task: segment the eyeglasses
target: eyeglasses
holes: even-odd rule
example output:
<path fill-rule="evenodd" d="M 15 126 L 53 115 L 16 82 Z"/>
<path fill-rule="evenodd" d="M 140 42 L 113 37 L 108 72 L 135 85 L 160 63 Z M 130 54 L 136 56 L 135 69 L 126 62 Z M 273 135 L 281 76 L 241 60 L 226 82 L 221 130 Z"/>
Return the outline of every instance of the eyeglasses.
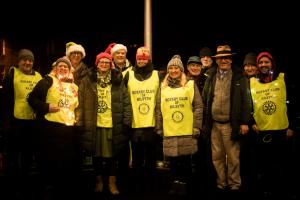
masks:
<path fill-rule="evenodd" d="M 110 62 L 102 61 L 98 62 L 101 64 L 110 64 Z"/>

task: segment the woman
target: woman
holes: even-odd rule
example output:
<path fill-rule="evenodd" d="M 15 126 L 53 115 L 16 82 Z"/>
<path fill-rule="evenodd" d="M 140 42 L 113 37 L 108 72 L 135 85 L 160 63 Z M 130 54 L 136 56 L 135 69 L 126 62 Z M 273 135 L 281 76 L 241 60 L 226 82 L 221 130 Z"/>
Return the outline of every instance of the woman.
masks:
<path fill-rule="evenodd" d="M 163 150 L 164 154 L 170 161 L 170 169 L 173 183 L 170 192 L 168 193 L 173 194 L 185 195 L 186 191 L 186 184 L 190 184 L 192 172 L 191 160 L 191 156 L 197 152 L 197 137 L 199 136 L 202 125 L 202 118 L 203 106 L 201 96 L 197 87 L 193 80 L 187 81 L 183 65 L 179 56 L 175 55 L 169 62 L 167 68 L 167 74 L 161 85 L 161 87 L 158 93 L 156 111 L 156 129 L 158 134 L 163 136 Z"/>
<path fill-rule="evenodd" d="M 126 143 L 128 140 L 128 129 L 131 125 L 131 120 L 132 112 L 131 105 L 127 90 L 122 81 L 122 73 L 112 68 L 112 59 L 110 54 L 103 52 L 96 56 L 96 67 L 91 69 L 81 83 L 79 89 L 79 120 L 78 125 L 82 127 L 82 143 L 83 151 L 92 155 L 94 169 L 96 173 L 96 183 L 95 192 L 102 192 L 104 185 L 104 175 L 108 177 L 108 189 L 112 195 L 117 195 L 120 193 L 116 184 L 116 171 L 117 167 L 116 156 L 126 148 Z"/>
<path fill-rule="evenodd" d="M 55 192 L 60 195 L 66 195 L 75 194 L 70 190 L 74 190 L 76 179 L 77 181 L 76 175 L 78 175 L 79 164 L 78 159 L 78 148 L 77 137 L 74 131 L 75 115 L 75 109 L 78 105 L 78 88 L 71 77 L 71 62 L 65 57 L 58 59 L 53 65 L 53 70 L 41 80 L 37 84 L 29 95 L 28 101 L 30 105 L 37 113 L 37 118 L 39 121 L 40 128 L 39 137 L 39 150 L 40 154 L 38 158 L 38 162 L 41 172 L 42 178 L 46 181 L 45 185 L 47 189 L 53 188 Z"/>

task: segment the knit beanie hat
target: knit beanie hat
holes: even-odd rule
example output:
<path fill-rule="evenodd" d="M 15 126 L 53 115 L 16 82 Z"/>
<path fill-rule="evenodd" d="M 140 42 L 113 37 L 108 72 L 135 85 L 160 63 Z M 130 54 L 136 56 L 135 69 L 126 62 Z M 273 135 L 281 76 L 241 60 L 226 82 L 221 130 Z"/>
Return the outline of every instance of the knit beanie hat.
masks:
<path fill-rule="evenodd" d="M 34 61 L 34 56 L 32 52 L 33 51 L 31 51 L 28 49 L 21 49 L 18 54 L 18 61 L 20 61 L 22 59 L 32 59 L 30 60 Z"/>
<path fill-rule="evenodd" d="M 257 65 L 259 61 L 262 57 L 266 57 L 270 59 L 272 63 L 272 67 L 274 68 L 275 67 L 275 63 L 273 58 L 271 54 L 267 52 L 261 52 L 257 57 L 256 61 Z"/>
<path fill-rule="evenodd" d="M 172 66 L 178 66 L 183 73 L 184 71 L 183 63 L 182 63 L 180 55 L 174 55 L 170 61 L 168 63 L 167 67 L 167 71 L 169 71 L 169 67 Z"/>
<path fill-rule="evenodd" d="M 138 48 L 136 54 L 136 60 L 151 60 L 151 58 L 150 49 L 146 47 L 143 46 L 143 47 Z"/>
<path fill-rule="evenodd" d="M 68 42 L 66 45 L 66 51 L 65 53 L 68 58 L 69 58 L 71 53 L 74 52 L 80 52 L 82 53 L 82 57 L 83 59 L 86 55 L 85 50 L 82 45 L 74 43 L 75 42 Z"/>
<path fill-rule="evenodd" d="M 65 57 L 58 58 L 53 64 L 53 66 L 57 66 L 59 64 L 57 63 L 63 62 L 67 64 L 70 70 L 72 67 L 72 65 L 69 59 L 67 58 L 69 57 L 63 56 Z"/>
<path fill-rule="evenodd" d="M 246 55 L 244 60 L 243 65 L 244 66 L 248 64 L 254 66 L 256 66 L 256 54 L 251 52 L 252 53 L 249 53 Z"/>
<path fill-rule="evenodd" d="M 204 47 L 200 50 L 199 57 L 201 58 L 207 56 L 212 57 L 213 55 L 213 54 L 210 48 L 206 47 Z"/>
<path fill-rule="evenodd" d="M 127 52 L 127 47 L 122 44 L 115 44 L 111 49 L 110 54 L 111 52 L 111 56 L 112 55 L 117 51 L 122 49 L 125 50 L 126 54 Z"/>
<path fill-rule="evenodd" d="M 196 63 L 201 64 L 200 58 L 197 56 L 191 56 L 188 60 L 187 65 L 191 63 Z"/>
<path fill-rule="evenodd" d="M 101 58 L 105 58 L 109 59 L 110 62 L 110 66 L 113 67 L 112 61 L 112 57 L 109 53 L 105 52 L 100 52 L 102 53 L 99 53 L 96 57 L 95 65 L 97 66 Z"/>

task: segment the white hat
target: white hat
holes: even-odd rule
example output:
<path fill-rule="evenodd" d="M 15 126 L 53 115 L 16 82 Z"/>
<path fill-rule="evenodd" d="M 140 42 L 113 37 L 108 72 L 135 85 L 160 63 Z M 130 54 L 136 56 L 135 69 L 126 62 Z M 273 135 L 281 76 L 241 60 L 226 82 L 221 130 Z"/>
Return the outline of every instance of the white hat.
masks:
<path fill-rule="evenodd" d="M 110 52 L 112 56 L 116 51 L 117 51 L 122 49 L 125 50 L 126 54 L 127 52 L 127 47 L 122 44 L 118 44 L 114 45 Z"/>
<path fill-rule="evenodd" d="M 85 50 L 82 45 L 74 43 L 73 43 L 70 45 L 68 45 L 69 43 L 65 46 L 67 46 L 66 49 L 66 56 L 69 57 L 71 56 L 69 55 L 73 52 L 76 52 L 77 51 L 82 53 L 82 57 L 83 59 L 86 55 Z"/>

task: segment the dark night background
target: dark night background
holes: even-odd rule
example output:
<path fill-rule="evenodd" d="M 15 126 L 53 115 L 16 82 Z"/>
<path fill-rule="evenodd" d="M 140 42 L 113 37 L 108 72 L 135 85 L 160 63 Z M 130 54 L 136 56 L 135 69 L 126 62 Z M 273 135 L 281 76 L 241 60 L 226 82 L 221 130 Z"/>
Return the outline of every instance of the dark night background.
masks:
<path fill-rule="evenodd" d="M 198 55 L 201 48 L 207 46 L 214 50 L 219 43 L 225 41 L 231 45 L 233 51 L 237 53 L 234 59 L 235 64 L 241 65 L 245 54 L 251 51 L 258 53 L 265 50 L 270 51 L 273 55 L 278 67 L 287 72 L 295 84 L 300 70 L 297 62 L 299 42 L 299 12 L 294 4 L 287 2 L 243 1 L 239 3 L 227 1 L 152 0 L 152 28 L 153 32 L 152 45 L 154 66 L 158 67 L 165 66 L 174 54 L 180 54 L 185 64 L 189 56 Z M 31 1 L 5 3 L 2 7 L 2 16 L 0 28 L 0 39 L 2 35 L 9 40 L 11 49 L 30 48 L 36 56 L 35 66 L 40 68 L 42 73 L 48 72 L 50 65 L 58 57 L 63 56 L 65 51 L 65 44 L 70 41 L 82 44 L 86 50 L 87 56 L 84 60 L 89 66 L 94 66 L 95 55 L 104 50 L 110 42 L 124 43 L 129 49 L 128 56 L 130 60 L 134 62 L 136 48 L 143 45 L 144 39 L 143 28 L 144 16 L 144 0 L 117 1 L 103 1 L 53 2 L 29 2 Z"/>
<path fill-rule="evenodd" d="M 229 43 L 233 51 L 237 53 L 233 59 L 234 64 L 241 66 L 245 55 L 250 52 L 258 53 L 262 51 L 269 51 L 273 56 L 278 67 L 288 75 L 292 88 L 291 92 L 297 102 L 300 102 L 299 91 L 300 84 L 299 77 L 300 68 L 299 57 L 300 44 L 299 40 L 300 34 L 300 28 L 299 3 L 286 1 L 242 0 L 226 1 L 198 0 L 152 0 L 152 45 L 153 63 L 156 68 L 165 66 L 174 54 L 180 54 L 185 65 L 190 56 L 199 55 L 199 50 L 203 47 L 208 46 L 214 51 L 221 42 Z M 112 1 L 102 0 L 96 1 L 74 0 L 69 2 L 59 1 L 38 1 L 32 2 L 28 1 L 1 1 L 0 22 L 0 39 L 5 38 L 8 42 L 10 48 L 17 52 L 22 48 L 27 48 L 32 50 L 35 56 L 34 67 L 44 74 L 50 72 L 51 64 L 58 58 L 65 55 L 65 44 L 71 41 L 81 44 L 85 49 L 87 55 L 83 61 L 93 68 L 96 55 L 107 47 L 111 42 L 122 43 L 128 47 L 128 58 L 134 63 L 136 49 L 144 44 L 144 0 L 116 0 Z M 298 118 L 297 131 L 300 132 L 300 105 L 296 110 Z M 297 157 L 299 158 L 299 148 L 297 148 Z M 297 145 L 300 139 L 297 133 Z"/>

